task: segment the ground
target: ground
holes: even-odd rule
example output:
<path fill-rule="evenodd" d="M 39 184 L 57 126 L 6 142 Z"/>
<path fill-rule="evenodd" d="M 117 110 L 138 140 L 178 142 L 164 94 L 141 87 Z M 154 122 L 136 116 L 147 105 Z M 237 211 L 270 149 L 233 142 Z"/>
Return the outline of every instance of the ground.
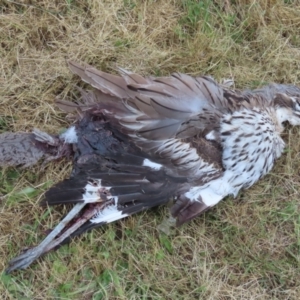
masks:
<path fill-rule="evenodd" d="M 300 211 L 299 204 L 300 180 L 300 133 L 298 128 L 287 127 L 283 136 L 286 143 L 286 151 L 270 174 L 253 187 L 239 194 L 236 199 L 228 198 L 215 208 L 167 236 L 156 230 L 167 212 L 167 208 L 160 208 L 134 216 L 85 235 L 41 259 L 26 270 L 7 275 L 2 273 L 10 259 L 24 248 L 39 243 L 48 229 L 54 227 L 68 208 L 62 207 L 50 209 L 38 206 L 45 190 L 54 183 L 68 176 L 71 166 L 69 162 L 51 163 L 45 167 L 40 165 L 28 170 L 16 168 L 3 169 L 0 173 L 0 293 L 3 299 L 224 299 L 300 299 Z M 176 71 L 194 75 L 209 74 L 218 79 L 234 77 L 236 88 L 254 88 L 270 82 L 299 84 L 300 40 L 300 3 L 295 0 L 202 0 L 112 0 L 62 1 L 0 0 L 0 131 L 29 131 L 35 127 L 54 133 L 61 131 L 71 123 L 55 106 L 55 99 L 77 99 L 76 85 L 85 86 L 67 69 L 66 60 L 73 59 L 87 62 L 105 71 L 115 72 L 115 67 L 119 66 L 147 75 L 166 75 Z"/>

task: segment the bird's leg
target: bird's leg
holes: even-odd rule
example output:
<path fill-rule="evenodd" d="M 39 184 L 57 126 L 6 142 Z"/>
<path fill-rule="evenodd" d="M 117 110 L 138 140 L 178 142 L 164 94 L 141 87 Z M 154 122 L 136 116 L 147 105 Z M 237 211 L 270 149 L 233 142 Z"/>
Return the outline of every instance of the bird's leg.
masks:
<path fill-rule="evenodd" d="M 33 248 L 29 249 L 24 253 L 11 260 L 9 263 L 9 267 L 6 269 L 6 273 L 9 273 L 17 269 L 24 269 L 28 267 L 31 263 L 43 254 L 49 245 L 54 241 L 58 234 L 62 232 L 62 231 L 67 225 L 82 209 L 87 203 L 77 203 L 73 208 L 67 215 L 53 230 L 39 245 Z"/>
<path fill-rule="evenodd" d="M 81 217 L 70 227 L 58 237 L 50 244 L 45 248 L 44 253 L 49 251 L 59 245 L 82 225 L 93 217 L 96 213 L 100 211 L 105 205 L 104 203 L 98 203 L 94 205 L 93 205 L 85 211 Z"/>

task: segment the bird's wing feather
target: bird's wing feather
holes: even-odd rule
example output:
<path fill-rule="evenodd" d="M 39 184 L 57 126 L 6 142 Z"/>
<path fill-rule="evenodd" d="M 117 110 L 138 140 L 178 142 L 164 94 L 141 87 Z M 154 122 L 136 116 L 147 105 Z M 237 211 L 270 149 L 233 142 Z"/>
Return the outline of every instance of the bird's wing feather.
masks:
<path fill-rule="evenodd" d="M 172 171 L 181 176 L 188 176 L 195 179 L 203 178 L 204 174 L 211 178 L 222 169 L 218 160 L 215 165 L 203 160 L 201 152 L 197 148 L 181 138 L 189 138 L 211 126 L 218 126 L 221 113 L 219 108 L 223 105 L 223 91 L 212 79 L 205 77 L 194 78 L 187 75 L 176 73 L 170 77 L 148 78 L 122 70 L 120 76 L 111 75 L 97 70 L 91 66 L 78 64 L 74 62 L 69 62 L 71 70 L 98 90 L 90 92 L 82 92 L 83 110 L 95 115 L 100 112 L 105 114 L 114 130 L 121 132 L 143 151 L 147 153 L 156 161 L 163 161 Z"/>
<path fill-rule="evenodd" d="M 87 65 L 82 65 L 70 60 L 69 65 L 72 72 L 80 76 L 82 80 L 90 84 L 103 94 L 108 94 L 115 97 L 112 101 L 117 102 L 123 102 L 131 114 L 122 114 L 113 116 L 121 121 L 125 128 L 131 129 L 131 123 L 140 123 L 140 129 L 133 128 L 137 134 L 150 139 L 157 139 L 158 135 L 162 139 L 175 137 L 179 133 L 184 137 L 189 137 L 194 134 L 194 130 L 188 128 L 197 127 L 199 131 L 204 129 L 214 123 L 218 123 L 222 110 L 226 109 L 227 101 L 223 96 L 224 91 L 214 80 L 208 77 L 199 77 L 195 78 L 184 74 L 177 73 L 173 74 L 169 77 L 157 77 L 159 78 L 145 77 L 120 69 L 121 76 L 112 75 L 98 70 L 91 66 Z M 96 103 L 102 102 L 102 95 L 98 93 L 94 95 Z M 192 127 L 188 122 L 193 121 Z"/>

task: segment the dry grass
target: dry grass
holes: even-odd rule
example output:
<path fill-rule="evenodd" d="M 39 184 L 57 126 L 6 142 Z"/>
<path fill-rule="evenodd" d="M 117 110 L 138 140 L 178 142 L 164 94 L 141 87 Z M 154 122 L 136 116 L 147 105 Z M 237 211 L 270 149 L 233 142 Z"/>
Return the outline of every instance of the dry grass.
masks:
<path fill-rule="evenodd" d="M 299 27 L 300 19 L 300 3 L 296 0 L 202 0 L 114 0 L 62 1 L 0 0 L 0 103 L 0 131 L 31 130 L 34 126 L 54 133 L 67 126 L 68 122 L 54 107 L 55 97 L 73 97 L 74 85 L 80 81 L 68 71 L 65 60 L 70 58 L 85 61 L 105 71 L 117 65 L 145 74 L 161 75 L 176 71 L 192 74 L 211 74 L 218 79 L 233 76 L 238 87 L 255 87 L 267 82 L 299 83 L 300 41 Z M 287 143 L 286 155 L 279 160 L 273 172 L 252 188 L 240 194 L 237 200 L 227 199 L 216 208 L 180 229 L 172 236 L 163 236 L 156 229 L 166 212 L 164 208 L 145 213 L 92 232 L 40 260 L 26 271 L 0 277 L 0 296 L 5 299 L 300 299 L 300 229 L 299 202 L 300 182 L 299 129 L 288 128 L 284 136 Z M 19 253 L 20 248 L 40 242 L 46 230 L 56 224 L 63 212 L 60 207 L 49 211 L 39 207 L 38 203 L 45 189 L 54 182 L 67 177 L 71 165 L 64 164 L 51 164 L 45 168 L 38 166 L 32 170 L 7 169 L 0 172 L 0 194 L 8 194 L 0 207 L 0 270 L 4 269 L 9 259 Z"/>

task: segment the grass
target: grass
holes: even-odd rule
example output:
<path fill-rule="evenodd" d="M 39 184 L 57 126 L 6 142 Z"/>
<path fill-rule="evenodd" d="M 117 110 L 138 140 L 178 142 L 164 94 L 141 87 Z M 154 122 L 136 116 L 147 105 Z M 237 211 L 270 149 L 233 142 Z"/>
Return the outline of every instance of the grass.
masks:
<path fill-rule="evenodd" d="M 105 71 L 114 71 L 116 65 L 144 74 L 165 75 L 175 71 L 185 72 L 193 75 L 210 74 L 217 79 L 233 77 L 237 88 L 253 88 L 269 82 L 299 84 L 300 40 L 299 28 L 300 6 L 297 1 L 269 0 L 234 0 L 228 1 L 162 0 L 58 1 L 42 0 L 37 2 L 0 0 L 0 131 L 30 131 L 34 126 L 50 132 L 57 132 L 68 126 L 68 119 L 54 107 L 55 98 L 74 98 L 74 86 L 81 83 L 69 71 L 64 60 L 73 59 L 85 61 Z M 288 148 L 272 172 L 252 188 L 243 192 L 235 199 L 228 198 L 215 208 L 168 236 L 156 230 L 167 212 L 167 208 L 152 210 L 87 234 L 55 252 L 49 254 L 25 271 L 7 275 L 0 275 L 0 293 L 4 299 L 232 299 L 300 299 L 300 217 L 299 200 L 300 182 L 299 129 L 288 127 L 283 135 Z M 5 169 L 0 172 L 0 272 L 5 269 L 8 260 L 19 253 L 20 249 L 41 242 L 47 229 L 54 227 L 67 208 L 44 209 L 38 205 L 44 191 L 55 182 L 68 176 L 71 165 L 65 162 L 61 164 L 50 164 L 45 168 L 37 166 L 30 170 Z"/>

